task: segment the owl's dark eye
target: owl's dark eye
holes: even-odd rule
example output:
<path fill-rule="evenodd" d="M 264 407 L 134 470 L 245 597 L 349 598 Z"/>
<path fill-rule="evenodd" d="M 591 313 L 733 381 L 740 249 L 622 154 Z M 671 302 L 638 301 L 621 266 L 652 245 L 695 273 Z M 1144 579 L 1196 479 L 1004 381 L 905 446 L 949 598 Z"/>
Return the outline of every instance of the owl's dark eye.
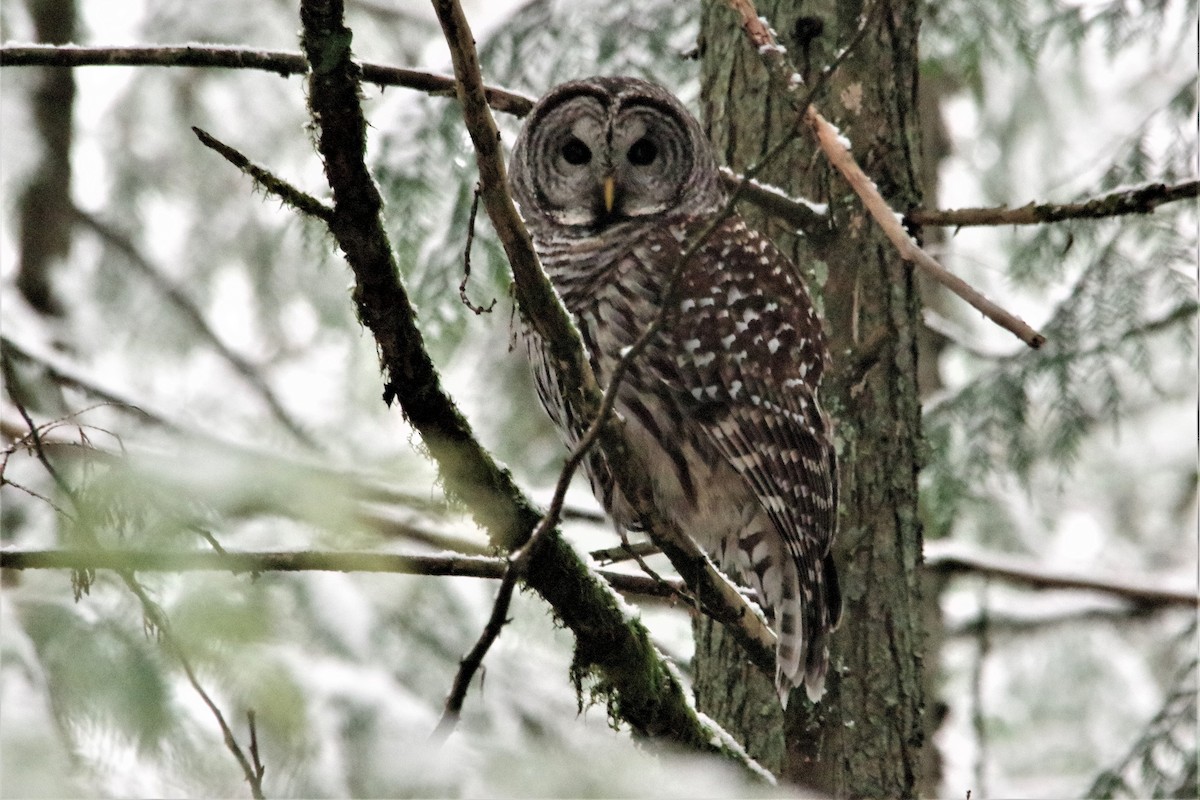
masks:
<path fill-rule="evenodd" d="M 583 141 L 576 137 L 572 137 L 563 144 L 561 151 L 561 155 L 570 165 L 580 166 L 589 163 L 592 157 L 591 151 Z"/>
<path fill-rule="evenodd" d="M 637 140 L 629 149 L 627 156 L 630 163 L 636 166 L 646 166 L 652 163 L 656 158 L 658 154 L 658 149 L 656 145 L 646 137 Z"/>

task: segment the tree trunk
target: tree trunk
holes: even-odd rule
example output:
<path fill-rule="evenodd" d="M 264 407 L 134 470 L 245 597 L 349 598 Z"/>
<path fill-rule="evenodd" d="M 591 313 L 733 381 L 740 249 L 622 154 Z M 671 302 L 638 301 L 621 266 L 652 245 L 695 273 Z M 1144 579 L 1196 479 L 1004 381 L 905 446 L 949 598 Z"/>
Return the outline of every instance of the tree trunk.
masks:
<path fill-rule="evenodd" d="M 16 285 L 30 306 L 42 314 L 56 316 L 62 314 L 63 308 L 53 289 L 53 275 L 69 252 L 73 222 L 73 210 L 70 191 L 71 175 L 70 154 L 75 86 L 73 70 L 67 67 L 48 67 L 42 69 L 32 94 L 33 117 L 43 150 L 39 164 L 19 200 L 19 252 Z M 76 10 L 74 2 L 59 0 L 26 0 L 27 10 L 34 24 L 39 43 L 66 44 L 74 41 L 76 30 Z"/>
<path fill-rule="evenodd" d="M 759 58 L 724 2 L 705 2 L 700 42 L 704 122 L 718 150 L 735 171 L 752 165 L 781 137 L 792 135 L 797 141 L 760 176 L 791 193 L 829 204 L 832 233 L 804 239 L 744 205 L 742 212 L 796 260 L 823 308 L 834 359 L 821 398 L 835 420 L 840 462 L 841 506 L 835 551 L 845 603 L 843 622 L 833 637 L 828 693 L 816 708 L 796 691 L 786 715 L 780 712 L 768 679 L 749 668 L 733 643 L 707 620 L 697 624 L 696 688 L 700 707 L 742 739 L 750 752 L 784 779 L 836 796 L 912 797 L 929 788 L 920 779 L 923 750 L 923 624 L 918 571 L 922 542 L 916 502 L 920 428 L 916 349 L 919 305 L 912 272 L 874 226 L 853 194 L 818 151 L 806 128 L 794 133 L 797 117 L 786 100 L 773 92 Z M 871 26 L 816 99 L 817 106 L 853 142 L 853 154 L 895 209 L 902 211 L 919 203 L 918 128 L 916 96 L 918 5 L 914 0 L 881 0 L 871 3 Z M 855 1 L 777 1 L 758 4 L 809 86 L 854 35 L 863 5 Z"/>

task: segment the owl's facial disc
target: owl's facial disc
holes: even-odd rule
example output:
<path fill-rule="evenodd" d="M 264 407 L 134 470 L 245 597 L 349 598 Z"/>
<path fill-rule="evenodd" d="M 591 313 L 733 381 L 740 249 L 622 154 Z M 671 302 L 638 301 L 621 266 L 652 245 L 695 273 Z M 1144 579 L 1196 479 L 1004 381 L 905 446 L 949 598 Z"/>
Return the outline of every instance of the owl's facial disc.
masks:
<path fill-rule="evenodd" d="M 530 149 L 548 155 L 535 166 L 534 184 L 543 211 L 560 225 L 600 229 L 622 220 L 659 214 L 674 206 L 692 167 L 687 126 L 674 112 L 655 105 L 638 103 L 610 104 L 593 95 L 578 95 L 547 111 L 537 128 L 541 141 Z"/>

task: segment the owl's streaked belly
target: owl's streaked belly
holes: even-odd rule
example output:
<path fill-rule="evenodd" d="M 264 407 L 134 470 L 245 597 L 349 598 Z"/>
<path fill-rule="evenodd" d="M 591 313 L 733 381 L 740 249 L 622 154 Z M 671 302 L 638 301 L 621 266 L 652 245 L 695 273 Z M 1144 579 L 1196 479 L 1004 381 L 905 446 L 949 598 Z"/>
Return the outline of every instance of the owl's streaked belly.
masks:
<path fill-rule="evenodd" d="M 698 438 L 674 409 L 647 409 L 644 403 L 635 409 L 618 402 L 617 410 L 625 422 L 625 439 L 631 451 L 650 479 L 654 495 L 654 504 L 711 555 L 720 553 L 729 536 L 745 529 L 756 515 L 761 513 L 761 507 L 744 480 L 725 462 L 699 444 Z M 610 512 L 617 523 L 627 527 L 635 526 L 636 520 L 621 494 L 616 491 Z M 662 437 L 646 424 L 645 417 L 648 411 L 653 415 L 651 424 L 662 431 Z M 670 453 L 663 448 L 662 441 L 679 443 Z"/>

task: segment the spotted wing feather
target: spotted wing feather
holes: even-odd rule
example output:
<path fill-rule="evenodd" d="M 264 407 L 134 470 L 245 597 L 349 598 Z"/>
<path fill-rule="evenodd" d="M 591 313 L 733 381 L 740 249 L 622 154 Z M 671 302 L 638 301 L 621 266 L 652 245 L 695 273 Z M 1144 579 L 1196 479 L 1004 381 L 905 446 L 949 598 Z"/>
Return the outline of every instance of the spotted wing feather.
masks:
<path fill-rule="evenodd" d="M 778 569 L 774 580 L 758 573 L 755 588 L 778 597 L 776 615 L 797 614 L 795 658 L 804 661 L 805 680 L 810 696 L 822 694 L 827 661 L 826 638 L 840 618 L 840 595 L 829 553 L 836 525 L 837 473 L 830 423 L 818 404 L 816 393 L 828 360 L 827 346 L 818 318 L 794 266 L 765 238 L 734 217 L 722 223 L 685 269 L 673 298 L 678 312 L 658 346 L 673 354 L 672 369 L 660 370 L 658 378 L 671 385 L 710 445 L 747 482 L 783 541 L 794 564 L 788 565 L 753 557 L 761 532 L 743 530 L 740 541 L 751 570 Z M 653 364 L 656 352 L 646 354 Z"/>

